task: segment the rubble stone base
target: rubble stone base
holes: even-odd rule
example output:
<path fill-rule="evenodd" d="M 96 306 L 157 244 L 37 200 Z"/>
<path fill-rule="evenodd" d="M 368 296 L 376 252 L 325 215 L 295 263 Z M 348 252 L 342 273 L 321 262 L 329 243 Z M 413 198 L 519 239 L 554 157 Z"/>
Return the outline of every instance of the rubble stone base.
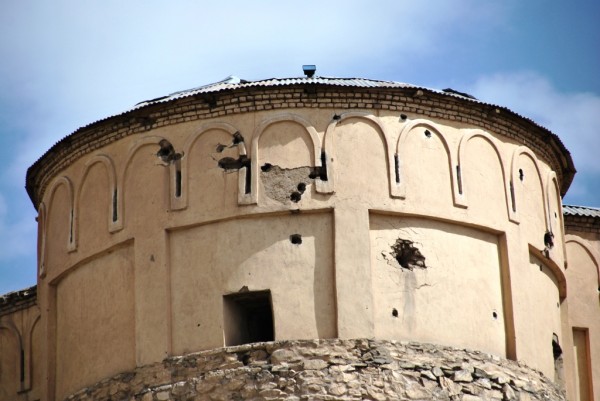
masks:
<path fill-rule="evenodd" d="M 269 342 L 222 348 L 166 359 L 161 363 L 143 366 L 102 381 L 67 397 L 71 401 L 95 400 L 154 401 L 177 400 L 399 400 L 565 400 L 564 392 L 541 373 L 522 364 L 480 352 L 457 349 L 428 344 L 361 339 L 351 340 L 330 339 Z"/>

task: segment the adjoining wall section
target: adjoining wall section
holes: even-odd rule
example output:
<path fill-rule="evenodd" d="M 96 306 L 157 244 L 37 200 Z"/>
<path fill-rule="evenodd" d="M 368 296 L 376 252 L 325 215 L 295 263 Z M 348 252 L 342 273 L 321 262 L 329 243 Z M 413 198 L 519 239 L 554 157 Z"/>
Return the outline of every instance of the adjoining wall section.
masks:
<path fill-rule="evenodd" d="M 500 356 L 506 356 L 506 341 L 498 237 L 493 234 L 454 224 L 422 218 L 370 213 L 370 224 L 373 286 L 376 337 L 403 340 L 412 340 L 479 349 Z"/>
<path fill-rule="evenodd" d="M 122 371 L 135 368 L 135 347 L 134 332 L 135 328 L 134 299 L 133 252 L 131 246 L 126 246 L 114 250 L 74 268 L 56 284 L 56 309 L 61 312 L 56 314 L 56 364 L 54 368 L 56 373 L 56 399 L 61 399 L 80 388 Z"/>
<path fill-rule="evenodd" d="M 173 354 L 180 355 L 199 350 L 224 346 L 224 295 L 269 290 L 271 294 L 275 339 L 331 338 L 337 336 L 333 265 L 333 220 L 330 212 L 305 214 L 265 215 L 229 220 L 172 231 L 169 236 L 172 296 Z"/>

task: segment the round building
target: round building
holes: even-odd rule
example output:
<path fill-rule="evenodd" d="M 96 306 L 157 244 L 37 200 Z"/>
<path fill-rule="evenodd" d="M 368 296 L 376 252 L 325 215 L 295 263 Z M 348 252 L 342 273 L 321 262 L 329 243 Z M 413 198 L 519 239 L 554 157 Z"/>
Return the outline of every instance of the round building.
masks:
<path fill-rule="evenodd" d="M 246 81 L 231 76 L 221 82 L 140 103 L 128 111 L 82 127 L 56 144 L 27 171 L 27 190 L 39 214 L 37 302 L 42 315 L 36 329 L 43 362 L 31 369 L 43 400 L 366 399 L 447 399 L 564 397 L 563 390 L 570 377 L 571 328 L 567 320 L 566 249 L 561 199 L 576 173 L 569 153 L 555 134 L 512 111 L 451 90 L 439 91 L 397 82 L 316 77 Z"/>

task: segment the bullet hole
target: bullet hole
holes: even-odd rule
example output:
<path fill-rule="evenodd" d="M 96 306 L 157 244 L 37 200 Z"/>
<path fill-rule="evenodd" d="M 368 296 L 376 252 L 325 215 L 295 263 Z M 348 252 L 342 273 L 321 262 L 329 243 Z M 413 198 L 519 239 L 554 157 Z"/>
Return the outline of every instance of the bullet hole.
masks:
<path fill-rule="evenodd" d="M 305 192 L 306 188 L 306 184 L 302 182 L 297 185 L 298 192 L 299 191 L 302 195 Z"/>
<path fill-rule="evenodd" d="M 544 235 L 544 243 L 546 247 L 546 248 L 550 249 L 553 248 L 554 245 L 553 240 L 554 236 L 552 232 L 551 231 L 547 231 Z"/>
<path fill-rule="evenodd" d="M 425 132 L 424 133 L 427 138 L 431 138 L 431 134 L 432 135 L 430 131 L 429 130 L 425 130 Z"/>
<path fill-rule="evenodd" d="M 261 170 L 264 172 L 268 172 L 272 169 L 273 165 L 269 163 L 266 163 L 261 166 Z"/>
<path fill-rule="evenodd" d="M 539 270 L 542 271 L 543 271 L 543 265 L 540 264 L 539 266 Z"/>
<path fill-rule="evenodd" d="M 243 167 L 250 167 L 250 159 L 245 155 L 240 155 L 238 159 L 235 159 L 231 157 L 224 157 L 218 161 L 218 166 L 225 170 L 238 170 Z"/>
<path fill-rule="evenodd" d="M 333 119 L 334 121 L 338 121 L 341 120 L 341 116 L 336 114 L 334 114 Z"/>
<path fill-rule="evenodd" d="M 398 310 L 395 308 L 393 308 L 392 311 L 392 316 L 396 318 L 398 317 Z"/>
<path fill-rule="evenodd" d="M 170 164 L 170 163 L 181 159 L 183 155 L 182 153 L 176 153 L 174 147 L 167 139 L 163 139 L 159 141 L 160 150 L 156 154 L 161 160 L 164 164 Z"/>
<path fill-rule="evenodd" d="M 150 261 L 153 262 L 155 262 L 155 258 L 153 254 L 150 256 Z"/>
<path fill-rule="evenodd" d="M 407 119 L 407 115 L 405 114 L 401 114 L 400 116 L 401 120 L 405 120 Z"/>
<path fill-rule="evenodd" d="M 498 315 L 496 311 L 493 311 L 492 315 L 494 319 L 497 319 L 498 317 Z"/>
<path fill-rule="evenodd" d="M 297 203 L 300 201 L 302 196 L 300 192 L 294 191 L 290 196 L 290 200 L 295 203 Z"/>
<path fill-rule="evenodd" d="M 227 148 L 231 148 L 236 146 L 239 144 L 244 142 L 244 138 L 239 131 L 235 133 L 234 132 L 232 142 L 230 145 L 220 144 L 222 143 L 217 144 L 216 151 L 216 152 L 221 153 Z"/>
<path fill-rule="evenodd" d="M 411 270 L 418 268 L 424 269 L 428 267 L 425 264 L 425 258 L 414 244 L 413 241 L 398 238 L 392 248 L 391 255 L 397 260 L 401 267 Z"/>
<path fill-rule="evenodd" d="M 289 238 L 291 243 L 297 245 L 303 244 L 302 243 L 302 238 L 301 234 L 291 234 Z"/>
<path fill-rule="evenodd" d="M 557 214 L 558 213 L 554 212 L 554 217 L 557 218 Z"/>
<path fill-rule="evenodd" d="M 563 352 L 561 347 L 559 343 L 559 339 L 556 333 L 553 333 L 552 338 L 552 346 L 553 356 L 555 361 L 561 356 Z"/>
<path fill-rule="evenodd" d="M 524 180 L 524 173 L 522 169 L 519 169 L 519 180 L 522 181 Z"/>

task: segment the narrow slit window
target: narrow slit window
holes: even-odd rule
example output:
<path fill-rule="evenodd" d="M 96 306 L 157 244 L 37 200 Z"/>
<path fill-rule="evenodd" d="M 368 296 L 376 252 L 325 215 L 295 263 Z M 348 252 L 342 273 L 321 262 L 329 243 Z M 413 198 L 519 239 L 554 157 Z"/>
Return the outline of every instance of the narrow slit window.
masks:
<path fill-rule="evenodd" d="M 117 189 L 114 189 L 112 199 L 112 221 L 115 222 L 118 220 L 117 203 L 117 199 L 118 194 L 117 193 Z"/>
<path fill-rule="evenodd" d="M 179 168 L 176 170 L 175 183 L 175 195 L 177 198 L 181 197 L 182 189 L 182 176 L 181 171 Z"/>
<path fill-rule="evenodd" d="M 460 165 L 457 165 L 456 167 L 457 181 L 459 194 L 463 194 L 462 186 L 462 182 Z"/>

